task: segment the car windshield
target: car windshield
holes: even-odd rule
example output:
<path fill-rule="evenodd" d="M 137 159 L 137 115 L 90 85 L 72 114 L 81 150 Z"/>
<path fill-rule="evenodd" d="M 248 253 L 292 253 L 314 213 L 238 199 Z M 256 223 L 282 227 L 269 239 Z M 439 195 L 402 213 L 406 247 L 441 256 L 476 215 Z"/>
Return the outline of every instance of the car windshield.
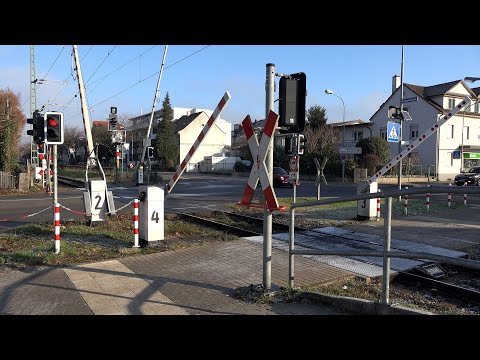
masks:
<path fill-rule="evenodd" d="M 469 171 L 469 173 L 480 173 L 480 167 L 473 167 L 475 168 L 471 168 Z"/>
<path fill-rule="evenodd" d="M 287 175 L 288 173 L 282 168 L 278 167 L 274 167 L 273 172 L 274 174 L 283 175 Z"/>

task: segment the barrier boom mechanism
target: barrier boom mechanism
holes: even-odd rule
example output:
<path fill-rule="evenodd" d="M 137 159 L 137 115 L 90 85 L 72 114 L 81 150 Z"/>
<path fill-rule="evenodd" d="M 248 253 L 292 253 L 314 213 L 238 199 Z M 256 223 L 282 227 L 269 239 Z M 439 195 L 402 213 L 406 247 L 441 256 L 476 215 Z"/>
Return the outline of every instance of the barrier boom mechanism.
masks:
<path fill-rule="evenodd" d="M 170 193 L 184 171 L 188 162 L 193 156 L 195 152 L 198 148 L 214 123 L 219 116 L 227 102 L 232 98 L 227 90 L 224 95 L 200 133 L 192 146 L 182 162 L 178 165 L 175 173 L 169 183 L 166 187 L 167 190 L 165 198 Z"/>
<path fill-rule="evenodd" d="M 448 114 L 444 115 L 430 128 L 409 145 L 401 152 L 393 158 L 380 170 L 373 175 L 368 181 L 368 185 L 362 192 L 369 188 L 368 186 L 387 171 L 391 169 L 394 166 L 402 159 L 412 151 L 425 140 L 434 133 L 447 121 L 455 115 L 463 108 L 471 104 L 469 97 L 465 97 L 461 102 L 450 110 Z"/>

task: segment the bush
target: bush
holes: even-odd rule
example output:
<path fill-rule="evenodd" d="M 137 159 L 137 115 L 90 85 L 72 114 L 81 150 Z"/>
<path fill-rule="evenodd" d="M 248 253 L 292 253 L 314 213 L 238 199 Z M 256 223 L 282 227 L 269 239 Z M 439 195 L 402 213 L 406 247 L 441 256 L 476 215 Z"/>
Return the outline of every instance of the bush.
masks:
<path fill-rule="evenodd" d="M 166 162 L 166 167 L 168 171 L 174 171 L 176 170 L 174 161 L 170 159 L 169 158 Z"/>

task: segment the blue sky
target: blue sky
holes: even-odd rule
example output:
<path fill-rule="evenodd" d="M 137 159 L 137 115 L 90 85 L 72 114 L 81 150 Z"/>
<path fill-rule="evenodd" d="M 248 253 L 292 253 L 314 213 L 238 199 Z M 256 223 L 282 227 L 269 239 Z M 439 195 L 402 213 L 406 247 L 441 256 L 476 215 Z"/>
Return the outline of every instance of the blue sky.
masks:
<path fill-rule="evenodd" d="M 178 61 L 202 49 L 206 45 L 169 45 L 161 84 L 159 108 L 168 90 L 173 106 L 192 108 L 214 108 L 225 91 L 229 91 L 232 98 L 221 117 L 238 124 L 249 113 L 254 120 L 264 118 L 265 98 L 265 64 L 275 63 L 277 72 L 286 74 L 304 72 L 307 77 L 307 108 L 312 105 L 320 105 L 326 108 L 329 122 L 342 121 L 342 103 L 337 97 L 323 93 L 326 88 L 331 89 L 344 100 L 346 108 L 346 121 L 357 119 L 368 120 L 391 93 L 391 79 L 394 74 L 400 74 L 401 60 L 401 45 L 251 45 L 213 45 L 174 65 Z M 107 120 L 110 106 L 117 106 L 119 114 L 135 116 L 151 110 L 163 52 L 164 45 L 95 45 L 79 45 L 82 71 L 87 91 L 92 120 Z M 472 76 L 480 77 L 480 46 L 405 45 L 404 82 L 427 86 Z M 46 110 L 64 111 L 66 125 L 83 127 L 79 98 L 71 100 L 78 91 L 78 83 L 72 78 L 72 45 L 40 45 L 35 47 L 36 67 L 36 77 L 48 79 L 37 88 L 37 108 L 46 103 L 53 97 L 52 102 L 59 105 L 46 106 Z M 30 45 L 0 46 L 0 89 L 9 88 L 20 95 L 25 115 L 29 112 L 29 71 Z M 116 96 L 112 96 L 130 87 L 130 89 Z M 124 67 L 112 73 L 115 69 L 127 63 Z"/>

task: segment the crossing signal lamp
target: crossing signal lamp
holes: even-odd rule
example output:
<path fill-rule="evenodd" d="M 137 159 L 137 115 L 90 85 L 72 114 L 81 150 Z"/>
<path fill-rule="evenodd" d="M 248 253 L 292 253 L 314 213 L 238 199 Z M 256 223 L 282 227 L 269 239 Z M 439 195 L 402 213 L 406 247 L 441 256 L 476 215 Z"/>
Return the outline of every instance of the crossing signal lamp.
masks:
<path fill-rule="evenodd" d="M 299 134 L 298 136 L 297 143 L 298 147 L 297 149 L 297 153 L 298 155 L 302 155 L 304 154 L 304 150 L 306 147 L 306 139 L 304 135 L 303 134 Z"/>
<path fill-rule="evenodd" d="M 27 130 L 27 134 L 31 136 L 33 136 L 33 141 L 38 144 L 39 144 L 43 143 L 45 135 L 44 124 L 44 120 L 43 115 L 38 112 L 39 111 L 34 111 L 33 116 L 33 118 L 31 118 L 27 119 L 27 123 L 32 124 L 32 128 L 31 130 Z"/>
<path fill-rule="evenodd" d="M 154 148 L 150 146 L 147 148 L 148 152 L 148 158 L 153 158 L 154 156 Z"/>
<path fill-rule="evenodd" d="M 302 72 L 281 77 L 279 84 L 279 121 L 278 126 L 280 127 L 279 131 L 282 133 L 302 133 L 305 127 L 306 103 L 306 97 L 307 93 L 306 88 L 306 75 Z"/>
<path fill-rule="evenodd" d="M 109 131 L 112 131 L 117 129 L 117 109 L 116 107 L 112 107 L 110 108 L 109 121 Z"/>
<path fill-rule="evenodd" d="M 63 113 L 57 112 L 46 112 L 44 116 L 45 126 L 46 126 L 45 141 L 48 144 L 63 144 L 64 140 L 63 115 Z"/>

